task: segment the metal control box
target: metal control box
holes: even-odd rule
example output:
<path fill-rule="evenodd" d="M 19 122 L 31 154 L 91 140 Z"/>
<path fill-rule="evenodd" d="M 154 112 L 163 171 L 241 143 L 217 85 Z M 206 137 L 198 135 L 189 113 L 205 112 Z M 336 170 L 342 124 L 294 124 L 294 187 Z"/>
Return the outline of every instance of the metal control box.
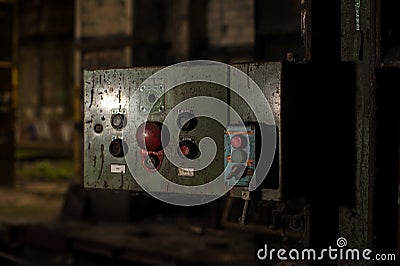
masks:
<path fill-rule="evenodd" d="M 212 97 L 226 103 L 230 103 L 242 118 L 244 122 L 255 122 L 248 111 L 251 109 L 226 88 L 217 84 L 202 82 L 193 82 L 180 85 L 165 93 L 165 87 L 173 81 L 160 79 L 154 80 L 144 86 L 141 84 L 161 68 L 157 67 L 84 71 L 84 105 L 85 109 L 84 132 L 84 186 L 89 189 L 94 188 L 139 191 L 143 190 L 137 183 L 131 169 L 136 169 L 144 175 L 150 175 L 156 171 L 174 183 L 189 186 L 201 185 L 213 180 L 219 175 L 225 173 L 226 178 L 230 169 L 225 169 L 227 156 L 223 153 L 227 136 L 225 128 L 217 121 L 204 117 L 190 118 L 197 115 L 195 107 L 189 105 L 177 109 L 173 107 L 186 100 L 198 96 Z M 135 121 L 146 120 L 161 126 L 167 115 L 174 111 L 177 118 L 177 124 L 181 123 L 182 129 L 179 134 L 179 147 L 176 152 L 182 154 L 188 159 L 194 159 L 200 155 L 200 141 L 205 137 L 211 138 L 215 143 L 217 150 L 213 162 L 205 168 L 199 171 L 195 171 L 190 167 L 177 167 L 166 158 L 163 150 L 148 151 L 133 137 L 140 129 L 141 123 Z M 272 107 L 274 118 L 279 128 L 280 116 L 280 84 L 281 63 L 267 63 L 263 64 L 245 64 L 236 66 L 257 82 Z M 250 134 L 251 160 L 255 164 L 256 134 Z M 246 171 L 247 177 L 236 184 L 239 187 L 247 187 L 252 175 L 251 167 Z M 233 125 L 238 123 L 226 112 L 228 123 Z M 274 193 L 266 199 L 280 199 Z M 275 179 L 279 179 L 279 173 L 274 171 Z M 250 131 L 254 133 L 256 128 L 252 127 Z M 133 121 L 128 126 L 126 121 Z M 207 193 L 202 190 L 198 193 Z"/>
<path fill-rule="evenodd" d="M 84 105 L 85 109 L 84 132 L 84 187 L 90 189 L 105 189 L 139 191 L 143 190 L 137 183 L 131 170 L 136 169 L 144 175 L 151 175 L 156 171 L 169 180 L 177 184 L 188 186 L 202 185 L 214 179 L 223 172 L 224 166 L 224 127 L 214 120 L 204 117 L 190 118 L 196 114 L 196 109 L 188 104 L 178 108 L 173 108 L 178 104 L 193 97 L 206 95 L 224 102 L 228 102 L 228 93 L 226 88 L 216 84 L 197 82 L 193 82 L 180 85 L 167 92 L 163 88 L 168 85 L 169 80 L 153 80 L 151 85 L 139 86 L 149 77 L 161 68 L 156 67 L 146 68 L 120 69 L 88 71 L 84 71 Z M 195 172 L 191 167 L 177 167 L 168 160 L 162 149 L 145 149 L 134 136 L 141 130 L 141 121 L 145 120 L 153 124 L 148 127 L 162 125 L 167 115 L 172 112 L 176 112 L 177 124 L 181 123 L 182 129 L 179 134 L 179 145 L 175 152 L 184 159 L 194 159 L 200 156 L 200 141 L 206 137 L 211 138 L 217 146 L 216 159 L 204 169 Z M 148 148 L 152 144 L 146 143 Z"/>
<path fill-rule="evenodd" d="M 242 82 L 242 92 L 249 101 L 245 102 L 241 96 L 218 84 L 197 81 L 181 84 L 167 91 L 179 76 L 146 80 L 162 68 L 156 67 L 84 71 L 84 107 L 85 111 L 84 130 L 84 188 L 94 188 L 120 190 L 143 191 L 142 187 L 137 184 L 136 179 L 159 173 L 166 179 L 176 184 L 187 186 L 200 186 L 214 180 L 222 174 L 222 185 L 232 185 L 232 152 L 239 148 L 232 148 L 232 139 L 240 129 L 234 127 L 242 120 L 246 126 L 249 154 L 247 169 L 230 192 L 231 196 L 240 197 L 253 177 L 255 167 L 267 164 L 260 156 L 260 149 L 275 149 L 275 155 L 267 175 L 258 190 L 262 199 L 279 201 L 290 197 L 304 194 L 304 183 L 301 179 L 307 175 L 308 156 L 312 150 L 312 142 L 308 129 L 310 124 L 302 123 L 311 111 L 315 96 L 320 92 L 318 84 L 310 84 L 312 72 L 306 65 L 276 62 L 233 65 L 256 83 L 269 103 L 274 121 L 273 125 L 258 123 L 255 113 L 263 111 L 263 105 L 255 104 L 257 100 L 251 91 L 247 89 L 249 79 Z M 221 117 L 226 117 L 228 125 L 224 127 L 216 120 L 201 116 L 198 107 L 186 101 L 199 96 L 211 97 L 230 106 L 238 113 L 240 120 L 227 110 L 221 109 Z M 172 140 L 179 131 L 177 144 L 168 150 L 176 155 L 175 159 L 181 163 L 179 168 L 171 161 L 164 149 L 159 149 L 159 144 L 138 140 L 138 135 L 157 136 L 159 130 L 166 127 L 170 131 Z M 213 140 L 216 147 L 215 159 L 206 167 L 196 171 L 189 163 L 185 165 L 185 160 L 195 160 L 202 155 L 201 142 L 203 138 L 209 138 Z M 261 139 L 259 132 L 262 128 L 276 137 L 276 142 L 267 143 L 266 147 L 260 147 Z M 163 182 L 154 185 L 156 190 L 180 193 L 179 189 L 170 188 Z M 333 97 L 326 101 L 326 108 L 331 108 L 340 97 Z M 165 120 L 171 115 L 176 117 L 173 123 L 166 126 Z M 222 78 L 229 80 L 233 78 L 228 70 Z M 199 187 L 198 194 L 205 194 L 215 192 L 203 190 Z M 204 103 L 202 109 L 213 109 Z M 143 131 L 143 121 L 147 121 L 146 130 Z M 177 125 L 181 129 L 178 131 L 171 129 Z"/>

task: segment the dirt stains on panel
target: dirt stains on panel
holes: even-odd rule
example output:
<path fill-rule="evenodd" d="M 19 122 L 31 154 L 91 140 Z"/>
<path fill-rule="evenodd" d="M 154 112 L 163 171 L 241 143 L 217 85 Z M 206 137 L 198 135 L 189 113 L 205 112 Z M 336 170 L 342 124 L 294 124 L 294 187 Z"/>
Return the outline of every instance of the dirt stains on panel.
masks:
<path fill-rule="evenodd" d="M 93 103 L 94 93 L 94 89 L 91 89 L 90 103 L 89 108 L 91 108 Z"/>
<path fill-rule="evenodd" d="M 99 174 L 97 179 L 100 179 L 101 176 L 103 171 L 104 163 L 104 144 L 101 144 L 101 153 L 100 157 L 101 161 L 100 167 Z"/>

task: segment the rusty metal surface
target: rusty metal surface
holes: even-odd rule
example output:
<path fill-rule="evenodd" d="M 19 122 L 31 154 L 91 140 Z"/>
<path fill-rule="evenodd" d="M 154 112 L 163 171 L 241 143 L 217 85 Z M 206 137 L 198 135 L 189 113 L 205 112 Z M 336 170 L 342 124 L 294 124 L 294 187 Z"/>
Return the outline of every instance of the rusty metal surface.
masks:
<path fill-rule="evenodd" d="M 145 118 L 146 114 L 145 110 L 148 105 L 144 102 L 154 90 L 147 88 L 143 92 L 138 88 L 141 83 L 160 68 L 139 68 L 135 69 L 94 71 L 85 73 L 85 152 L 85 164 L 84 184 L 86 188 L 100 188 L 139 191 L 143 190 L 136 183 L 128 168 L 124 157 L 116 158 L 109 153 L 108 148 L 112 138 L 124 138 L 123 131 L 114 129 L 110 123 L 112 113 L 116 110 L 123 110 L 132 123 L 123 129 L 125 134 L 135 135 L 139 125 L 136 118 Z M 199 84 L 194 83 L 187 85 L 182 85 L 165 95 L 165 103 L 161 104 L 156 111 L 150 113 L 149 120 L 155 122 L 162 122 L 173 107 L 178 103 L 189 98 L 204 95 L 204 89 L 207 95 L 226 102 L 227 98 L 226 89 L 220 86 L 209 84 Z M 179 178 L 178 169 L 164 158 L 159 172 L 167 178 L 176 183 L 190 185 L 203 184 L 216 177 L 223 169 L 223 149 L 219 149 L 217 155 L 217 160 L 206 169 L 198 172 L 194 178 Z M 182 138 L 193 138 L 197 144 L 203 137 L 208 136 L 214 139 L 219 146 L 223 147 L 223 128 L 214 121 L 210 119 L 202 121 L 201 125 L 189 132 L 182 132 Z M 133 144 L 129 146 L 127 152 L 131 153 L 134 159 L 132 163 L 136 169 L 143 169 L 139 146 L 135 139 Z M 121 173 L 114 173 L 110 170 L 113 165 L 125 166 L 125 171 Z M 95 125 L 102 125 L 103 129 L 102 133 L 96 133 L 94 129 Z M 138 92 L 139 98 L 130 98 Z M 210 132 L 208 128 L 215 128 Z M 158 84 L 162 86 L 163 80 Z M 149 171 L 143 174 L 151 174 Z"/>
<path fill-rule="evenodd" d="M 281 83 L 282 63 L 278 62 L 270 62 L 266 63 L 260 63 L 244 64 L 232 65 L 248 75 L 252 79 L 253 79 L 263 92 L 270 105 L 274 115 L 275 123 L 280 128 L 280 116 L 281 104 L 280 97 Z M 257 121 L 249 106 L 244 104 L 243 100 L 237 94 L 230 94 L 230 104 L 238 113 L 245 122 L 255 122 Z M 256 112 L 260 111 L 262 107 L 256 106 L 252 106 Z M 233 124 L 237 121 L 231 121 Z M 250 94 L 250 99 L 252 98 Z"/>
<path fill-rule="evenodd" d="M 84 187 L 89 188 L 97 188 L 121 190 L 141 191 L 126 165 L 125 158 L 114 158 L 108 151 L 109 144 L 113 138 L 123 138 L 122 130 L 115 130 L 110 123 L 112 113 L 116 110 L 123 110 L 132 122 L 144 116 L 140 109 L 147 107 L 142 102 L 145 97 L 130 98 L 137 92 L 141 95 L 139 85 L 152 74 L 159 70 L 159 67 L 148 67 L 146 68 L 118 69 L 107 70 L 85 71 L 84 76 L 84 98 L 85 108 L 84 131 Z M 215 121 L 208 119 L 201 122 L 196 128 L 189 132 L 181 132 L 183 138 L 191 138 L 197 143 L 205 136 L 211 137 L 217 144 L 218 149 L 216 159 L 208 168 L 198 172 L 193 179 L 179 177 L 178 170 L 165 157 L 159 172 L 175 183 L 187 185 L 194 185 L 207 183 L 223 171 L 223 144 L 224 128 Z M 165 94 L 165 104 L 161 105 L 163 109 L 156 112 L 152 112 L 149 117 L 151 121 L 163 121 L 168 113 L 176 104 L 192 97 L 207 95 L 231 103 L 232 107 L 242 116 L 244 121 L 255 122 L 255 117 L 250 110 L 236 95 L 230 94 L 225 88 L 215 84 L 191 83 L 180 86 Z M 272 107 L 273 113 L 276 123 L 280 128 L 280 96 L 281 62 L 241 64 L 235 66 L 250 76 L 260 87 Z M 134 155 L 133 165 L 138 168 L 143 168 L 137 143 L 133 143 L 127 150 Z M 112 165 L 125 166 L 125 173 L 112 173 L 111 169 Z M 123 129 L 130 134 L 135 134 L 138 125 L 134 122 L 133 126 Z M 269 193 L 266 199 L 280 199 L 279 194 Z M 95 133 L 95 126 L 100 124 L 103 129 L 101 133 Z M 154 84 L 162 85 L 166 81 L 158 80 Z M 260 108 L 255 106 L 256 111 Z M 135 106 L 132 110 L 130 106 Z"/>
<path fill-rule="evenodd" d="M 137 185 L 129 171 L 119 174 L 111 173 L 111 164 L 120 165 L 126 165 L 125 158 L 114 158 L 108 151 L 109 145 L 113 137 L 122 137 L 122 131 L 115 130 L 111 125 L 112 110 L 119 109 L 123 109 L 131 115 L 129 108 L 129 103 L 131 90 L 135 89 L 149 76 L 158 70 L 157 68 L 142 68 L 144 69 L 126 70 L 116 70 L 86 71 L 84 74 L 84 84 L 85 88 L 84 99 L 85 110 L 84 119 L 84 186 L 87 188 L 124 189 L 126 190 L 141 191 L 141 188 Z M 99 134 L 94 131 L 94 127 L 98 124 L 103 126 L 103 131 Z"/>
<path fill-rule="evenodd" d="M 375 114 L 376 110 L 375 83 L 375 69 L 380 52 L 377 40 L 379 40 L 379 17 L 378 8 L 375 1 L 363 1 L 360 7 L 356 6 L 352 3 L 342 0 L 342 60 L 347 61 L 354 61 L 356 65 L 357 82 L 356 97 L 355 103 L 356 109 L 355 129 L 356 127 L 356 163 L 355 188 L 354 192 L 355 198 L 355 204 L 351 207 L 341 207 L 339 213 L 339 234 L 346 237 L 353 247 L 363 248 L 372 246 L 373 238 L 373 228 L 372 224 L 373 208 L 374 179 L 376 174 L 375 163 L 375 125 L 376 121 Z M 358 47 L 354 46 L 356 39 L 360 37 L 354 32 L 358 29 L 361 34 L 363 45 Z M 356 11 L 358 14 L 359 25 L 357 25 L 356 18 Z M 350 265 L 347 263 L 343 262 L 339 265 Z M 362 53 L 362 57 L 353 55 Z"/>

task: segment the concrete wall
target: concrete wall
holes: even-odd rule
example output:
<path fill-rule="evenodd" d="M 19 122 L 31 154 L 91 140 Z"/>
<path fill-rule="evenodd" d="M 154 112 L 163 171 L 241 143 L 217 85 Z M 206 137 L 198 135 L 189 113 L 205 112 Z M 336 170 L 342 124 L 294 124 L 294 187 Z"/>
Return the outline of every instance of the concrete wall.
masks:
<path fill-rule="evenodd" d="M 255 33 L 254 0 L 210 0 L 208 4 L 207 13 L 207 26 L 209 45 L 218 47 L 225 46 L 252 46 L 255 42 Z"/>
<path fill-rule="evenodd" d="M 59 132 L 53 132 L 52 128 L 61 128 L 57 125 L 63 121 L 70 126 L 73 115 L 72 99 L 73 95 L 74 34 L 79 37 L 74 42 L 81 52 L 79 65 L 81 69 L 124 67 L 135 65 L 165 65 L 190 59 L 190 37 L 191 23 L 190 8 L 191 2 L 184 0 L 161 1 L 157 0 L 69 0 L 53 1 L 49 0 L 21 1 L 19 7 L 20 51 L 19 104 L 17 130 L 17 142 L 33 140 L 70 140 Z M 225 60 L 217 50 L 214 54 L 208 50 L 241 47 L 245 47 L 251 51 L 255 43 L 254 0 L 210 0 L 206 2 L 205 12 L 206 28 L 206 43 L 202 59 Z M 249 61 L 253 59 L 251 55 L 239 55 L 242 61 Z"/>
<path fill-rule="evenodd" d="M 16 129 L 16 139 L 19 144 L 31 141 L 49 141 L 70 143 L 71 139 L 72 123 L 72 57 L 73 15 L 74 0 L 53 1 L 43 0 L 41 1 L 19 1 L 19 96 Z"/>

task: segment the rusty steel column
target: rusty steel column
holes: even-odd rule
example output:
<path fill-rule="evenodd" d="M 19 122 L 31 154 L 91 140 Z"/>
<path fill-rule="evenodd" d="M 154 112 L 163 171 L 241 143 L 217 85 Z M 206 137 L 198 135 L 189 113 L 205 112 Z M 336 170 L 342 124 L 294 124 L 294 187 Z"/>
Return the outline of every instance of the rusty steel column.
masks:
<path fill-rule="evenodd" d="M 338 228 L 340 196 L 338 192 L 340 188 L 340 176 L 345 174 L 345 168 L 340 158 L 344 156 L 335 148 L 347 141 L 348 134 L 341 134 L 338 125 L 334 123 L 336 117 L 345 117 L 343 106 L 333 106 L 330 100 L 341 92 L 340 85 L 348 82 L 342 73 L 341 58 L 341 1 L 302 0 L 302 35 L 306 48 L 304 61 L 308 62 L 313 68 L 312 86 L 319 95 L 313 104 L 315 109 L 323 112 L 318 115 L 323 118 L 315 122 L 314 130 L 327 133 L 315 135 L 311 141 L 323 144 L 320 148 L 313 148 L 314 153 L 312 157 L 313 163 L 309 168 L 309 186 L 313 188 L 307 194 L 310 214 L 309 221 L 309 246 L 317 250 L 321 250 L 335 243 L 338 236 Z M 336 265 L 337 261 L 329 260 L 325 258 L 324 261 L 310 262 L 310 265 Z M 324 106 L 331 103 L 333 110 L 327 110 Z M 343 120 L 340 126 L 343 130 Z"/>

